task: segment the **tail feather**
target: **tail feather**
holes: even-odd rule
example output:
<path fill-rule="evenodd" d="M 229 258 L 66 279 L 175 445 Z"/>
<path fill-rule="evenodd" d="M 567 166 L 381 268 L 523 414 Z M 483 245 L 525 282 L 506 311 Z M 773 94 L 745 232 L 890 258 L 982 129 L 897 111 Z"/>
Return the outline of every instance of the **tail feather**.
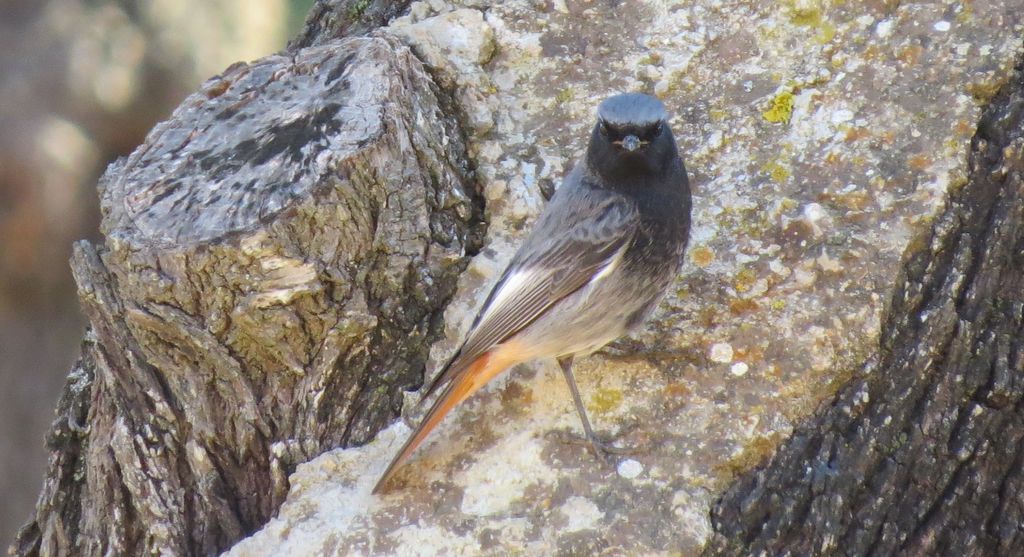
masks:
<path fill-rule="evenodd" d="M 489 370 L 495 364 L 499 364 L 488 351 L 471 363 L 467 368 L 448 384 L 441 395 L 434 403 L 414 432 L 404 444 L 373 489 L 373 493 L 378 493 L 419 446 L 427 436 L 440 422 L 451 409 L 478 389 L 501 370 Z"/>

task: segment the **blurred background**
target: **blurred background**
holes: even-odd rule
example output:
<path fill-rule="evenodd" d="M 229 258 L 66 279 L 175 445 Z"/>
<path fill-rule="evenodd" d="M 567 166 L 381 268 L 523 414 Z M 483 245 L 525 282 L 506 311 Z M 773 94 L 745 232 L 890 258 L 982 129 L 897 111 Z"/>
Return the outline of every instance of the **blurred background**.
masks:
<path fill-rule="evenodd" d="M 288 38 L 297 32 L 314 0 L 0 0 L 0 552 L 5 553 L 18 528 L 29 518 L 46 468 L 47 456 L 43 443 L 64 378 L 76 358 L 85 323 L 79 309 L 68 263 L 72 242 L 83 237 L 97 242 L 99 217 L 95 183 L 109 162 L 132 151 L 156 122 L 167 117 L 177 104 L 203 81 L 238 60 L 249 61 L 284 48 Z"/>

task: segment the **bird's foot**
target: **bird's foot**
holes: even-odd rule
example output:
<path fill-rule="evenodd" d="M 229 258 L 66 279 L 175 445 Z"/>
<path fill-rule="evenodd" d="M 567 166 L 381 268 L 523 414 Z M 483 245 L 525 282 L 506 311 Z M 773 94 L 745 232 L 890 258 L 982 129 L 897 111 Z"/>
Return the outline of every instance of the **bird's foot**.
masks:
<path fill-rule="evenodd" d="M 547 434 L 560 442 L 573 445 L 585 445 L 601 460 L 607 464 L 612 462 L 615 456 L 632 455 L 644 452 L 646 447 L 642 444 L 634 446 L 618 446 L 614 444 L 627 434 L 619 434 L 608 440 L 603 439 L 596 434 L 591 436 L 583 435 L 567 430 L 553 430 Z"/>

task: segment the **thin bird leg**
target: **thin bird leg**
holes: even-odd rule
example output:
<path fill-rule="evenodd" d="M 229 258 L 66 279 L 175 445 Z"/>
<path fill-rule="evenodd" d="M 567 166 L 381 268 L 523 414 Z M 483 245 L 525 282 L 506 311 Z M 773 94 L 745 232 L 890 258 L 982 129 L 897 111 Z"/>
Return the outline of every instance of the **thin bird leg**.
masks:
<path fill-rule="evenodd" d="M 630 450 L 617 447 L 603 441 L 594 433 L 589 420 L 572 371 L 573 356 L 568 356 L 557 360 L 568 384 L 578 413 L 580 417 L 587 438 L 596 454 L 603 459 L 608 453 L 615 454 L 628 454 Z"/>

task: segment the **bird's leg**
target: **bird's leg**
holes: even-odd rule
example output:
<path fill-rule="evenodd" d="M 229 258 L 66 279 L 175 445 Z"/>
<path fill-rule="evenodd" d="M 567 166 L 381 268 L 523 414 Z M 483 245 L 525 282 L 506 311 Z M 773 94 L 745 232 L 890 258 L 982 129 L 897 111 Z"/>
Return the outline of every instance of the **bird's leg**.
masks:
<path fill-rule="evenodd" d="M 571 392 L 576 409 L 580 417 L 586 436 L 592 447 L 596 455 L 600 458 L 606 459 L 608 454 L 629 454 L 632 450 L 616 447 L 609 443 L 603 441 L 594 433 L 589 420 L 572 371 L 573 356 L 568 356 L 557 360 L 568 384 Z"/>

